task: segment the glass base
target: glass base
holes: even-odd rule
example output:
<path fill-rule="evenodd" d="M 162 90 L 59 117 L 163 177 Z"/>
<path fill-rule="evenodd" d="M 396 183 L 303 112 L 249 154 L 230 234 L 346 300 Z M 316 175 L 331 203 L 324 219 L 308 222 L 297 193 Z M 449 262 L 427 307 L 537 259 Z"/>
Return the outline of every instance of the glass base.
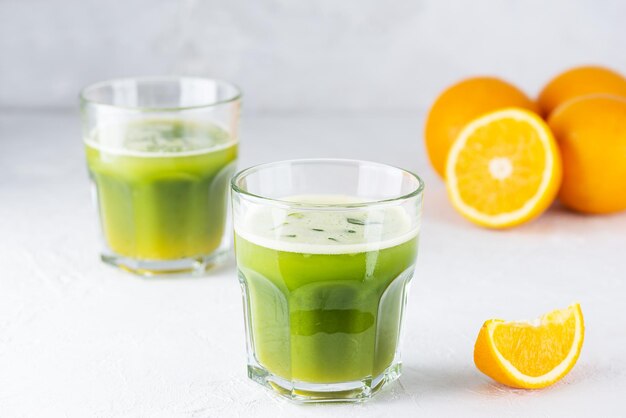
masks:
<path fill-rule="evenodd" d="M 148 277 L 163 276 L 171 277 L 182 276 L 202 276 L 220 264 L 228 258 L 228 249 L 216 251 L 210 255 L 174 260 L 139 260 L 125 257 L 113 254 L 101 254 L 102 261 L 113 266 L 140 276 Z"/>
<path fill-rule="evenodd" d="M 356 381 L 327 384 L 313 383 L 286 380 L 273 374 L 264 368 L 248 364 L 248 377 L 254 381 L 269 389 L 276 394 L 291 401 L 298 403 L 325 402 L 363 402 L 375 395 L 382 387 L 398 378 L 401 374 L 401 363 L 399 362 L 388 367 L 383 373 L 373 378 L 369 377 Z"/>

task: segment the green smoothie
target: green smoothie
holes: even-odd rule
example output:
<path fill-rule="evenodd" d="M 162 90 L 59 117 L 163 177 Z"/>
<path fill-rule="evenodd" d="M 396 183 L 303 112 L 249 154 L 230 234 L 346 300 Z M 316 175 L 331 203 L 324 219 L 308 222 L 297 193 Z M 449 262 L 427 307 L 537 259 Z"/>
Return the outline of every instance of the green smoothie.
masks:
<path fill-rule="evenodd" d="M 314 211 L 283 212 L 267 207 L 250 210 L 236 230 L 235 243 L 240 279 L 247 293 L 247 326 L 257 362 L 270 373 L 287 380 L 311 383 L 333 383 L 348 382 L 377 377 L 394 363 L 407 285 L 412 276 L 417 249 L 417 230 L 411 228 L 408 216 L 401 207 L 363 211 Z M 333 196 L 299 196 L 291 200 L 304 201 L 340 201 L 345 198 Z"/>
<path fill-rule="evenodd" d="M 107 245 L 115 254 L 139 260 L 171 260 L 208 255 L 219 247 L 224 233 L 228 179 L 232 174 L 237 153 L 237 142 L 217 125 L 180 120 L 152 119 L 100 128 L 85 139 L 88 168 L 96 190 L 102 228 Z"/>

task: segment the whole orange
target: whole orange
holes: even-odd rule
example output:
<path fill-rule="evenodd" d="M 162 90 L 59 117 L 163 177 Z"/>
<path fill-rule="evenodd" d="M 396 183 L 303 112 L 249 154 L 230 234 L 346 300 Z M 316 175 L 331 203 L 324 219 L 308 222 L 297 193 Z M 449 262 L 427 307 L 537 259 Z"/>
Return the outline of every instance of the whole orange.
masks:
<path fill-rule="evenodd" d="M 425 145 L 431 164 L 440 176 L 445 177 L 445 164 L 449 149 L 459 133 L 468 122 L 486 113 L 507 107 L 520 107 L 533 111 L 537 110 L 535 103 L 531 100 L 520 90 L 506 81 L 493 77 L 473 77 L 462 81 L 446 89 L 436 100 L 432 106 L 426 120 L 425 129 Z"/>
<path fill-rule="evenodd" d="M 538 102 L 540 108 L 543 115 L 547 117 L 555 108 L 569 100 L 578 97 L 589 94 L 604 93 L 617 95 L 626 97 L 626 79 L 620 74 L 610 69 L 599 66 L 582 66 L 572 68 L 560 74 L 551 80 L 544 88 L 539 95 Z"/>
<path fill-rule="evenodd" d="M 548 121 L 561 150 L 563 169 L 563 178 L 559 196 L 560 201 L 569 208 L 585 213 L 600 214 L 626 210 L 626 98 L 609 95 L 589 95 L 566 102 L 554 111 Z"/>

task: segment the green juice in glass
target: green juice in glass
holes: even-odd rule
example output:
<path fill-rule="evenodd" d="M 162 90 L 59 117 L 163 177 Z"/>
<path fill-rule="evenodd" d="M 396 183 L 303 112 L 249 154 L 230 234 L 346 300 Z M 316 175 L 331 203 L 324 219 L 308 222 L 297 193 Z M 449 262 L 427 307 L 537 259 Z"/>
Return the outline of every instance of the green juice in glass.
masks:
<path fill-rule="evenodd" d="M 108 248 L 117 255 L 140 260 L 173 260 L 210 254 L 220 246 L 225 227 L 227 188 L 237 155 L 237 143 L 218 125 L 174 119 L 150 119 L 105 127 L 93 132 L 85 141 L 89 172 L 95 186 L 103 233 Z"/>
<path fill-rule="evenodd" d="M 396 355 L 407 284 L 412 276 L 417 250 L 417 230 L 410 230 L 410 222 L 404 210 L 398 207 L 366 212 L 299 211 L 281 215 L 266 207 L 252 210 L 236 231 L 235 243 L 240 279 L 247 295 L 248 337 L 258 364 L 268 372 L 285 380 L 309 383 L 341 383 L 375 378 L 397 364 Z M 335 196 L 300 196 L 291 200 L 316 202 L 342 199 Z"/>

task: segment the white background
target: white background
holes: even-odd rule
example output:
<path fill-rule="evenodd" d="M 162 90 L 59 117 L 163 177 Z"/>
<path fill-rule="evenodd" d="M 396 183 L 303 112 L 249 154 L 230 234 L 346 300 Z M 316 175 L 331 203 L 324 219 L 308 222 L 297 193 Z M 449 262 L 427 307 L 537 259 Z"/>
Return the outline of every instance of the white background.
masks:
<path fill-rule="evenodd" d="M 626 3 L 617 1 L 312 1 L 66 1 L 0 0 L 0 384 L 0 417 L 403 417 L 528 417 L 625 416 L 626 383 L 626 214 L 590 217 L 573 214 L 556 205 L 539 220 L 511 231 L 497 232 L 480 229 L 462 220 L 448 204 L 443 184 L 428 166 L 422 144 L 423 114 L 442 87 L 471 74 L 496 74 L 516 82 L 533 96 L 547 79 L 567 66 L 584 62 L 604 63 L 626 73 L 625 30 Z M 420 253 L 406 320 L 403 377 L 367 404 L 299 407 L 277 399 L 246 379 L 240 293 L 232 261 L 204 279 L 144 280 L 126 274 L 99 263 L 95 212 L 91 206 L 76 103 L 77 90 L 84 84 L 109 77 L 160 73 L 185 73 L 221 77 L 238 82 L 245 90 L 240 166 L 288 158 L 325 156 L 367 159 L 398 165 L 421 173 L 427 183 Z M 576 300 L 581 301 L 587 325 L 586 341 L 578 364 L 561 383 L 542 391 L 512 390 L 494 383 L 475 369 L 472 360 L 473 343 L 483 321 L 492 317 L 519 319 L 533 317 Z"/>
<path fill-rule="evenodd" d="M 626 2 L 619 0 L 392 0 L 323 0 L 303 1 L 281 0 L 107 0 L 0 0 L 0 107 L 75 107 L 77 91 L 86 84 L 108 78 L 132 75 L 174 73 L 192 74 L 231 79 L 242 86 L 246 94 L 245 109 L 249 112 L 403 111 L 413 112 L 426 109 L 440 90 L 460 78 L 477 74 L 494 74 L 510 80 L 534 96 L 548 79 L 569 66 L 584 63 L 603 63 L 626 73 Z"/>

